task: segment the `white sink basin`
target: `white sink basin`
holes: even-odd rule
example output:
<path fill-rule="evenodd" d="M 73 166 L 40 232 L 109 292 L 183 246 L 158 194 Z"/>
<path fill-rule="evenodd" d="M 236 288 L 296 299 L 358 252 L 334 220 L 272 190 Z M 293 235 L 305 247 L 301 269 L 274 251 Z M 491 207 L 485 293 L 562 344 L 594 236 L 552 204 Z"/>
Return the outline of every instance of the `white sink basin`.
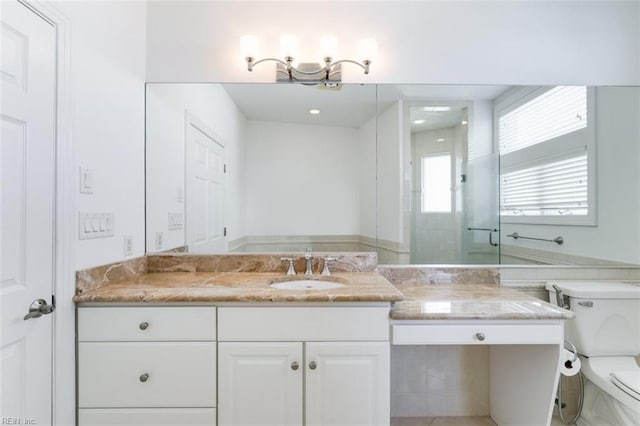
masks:
<path fill-rule="evenodd" d="M 345 285 L 340 283 L 336 282 L 320 280 L 295 280 L 293 281 L 287 281 L 275 283 L 270 284 L 270 287 L 278 289 L 287 290 L 322 290 L 342 287 Z"/>

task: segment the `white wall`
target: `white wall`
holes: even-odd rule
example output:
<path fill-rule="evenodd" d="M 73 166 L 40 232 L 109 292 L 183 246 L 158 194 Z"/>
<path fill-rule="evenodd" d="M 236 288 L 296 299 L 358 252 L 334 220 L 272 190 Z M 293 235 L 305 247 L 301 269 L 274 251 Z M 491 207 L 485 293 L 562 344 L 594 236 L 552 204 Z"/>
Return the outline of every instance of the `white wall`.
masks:
<path fill-rule="evenodd" d="M 377 171 L 378 239 L 398 243 L 404 242 L 403 169 L 404 138 L 403 103 L 399 101 L 394 103 L 385 111 L 379 114 L 377 120 L 377 158 L 381 160 L 377 162 Z"/>
<path fill-rule="evenodd" d="M 377 204 L 376 197 L 376 120 L 374 116 L 358 129 L 358 151 L 359 185 L 358 189 L 359 201 L 359 235 L 375 240 L 377 235 L 376 233 L 377 223 L 376 208 Z"/>
<path fill-rule="evenodd" d="M 205 125 L 220 138 L 220 143 L 224 144 L 228 172 L 226 177 L 225 200 L 225 224 L 228 229 L 228 241 L 245 236 L 243 215 L 244 209 L 244 174 L 242 157 L 244 156 L 244 135 L 245 119 L 222 86 L 218 84 L 149 84 L 147 88 L 147 243 L 148 251 L 161 251 L 185 245 L 185 229 L 168 231 L 168 213 L 184 212 L 185 189 L 184 185 L 185 173 L 185 115 L 187 111 Z M 164 232 L 163 247 L 159 250 L 155 249 L 155 232 Z M 183 202 L 178 202 L 178 188 L 181 188 Z"/>
<path fill-rule="evenodd" d="M 133 236 L 133 256 L 141 256 L 144 252 L 144 90 L 146 59 L 146 2 L 123 1 L 119 2 L 55 2 L 54 5 L 70 20 L 70 83 L 72 116 L 70 125 L 77 165 L 91 169 L 94 175 L 93 194 L 77 194 L 76 206 L 79 212 L 111 212 L 115 214 L 115 235 L 110 238 L 79 240 L 77 230 L 73 237 L 77 240 L 75 265 L 78 270 L 124 259 L 124 234 Z M 72 174 L 80 176 L 77 168 Z M 79 180 L 74 189 L 79 188 Z M 77 221 L 77 216 L 69 219 Z"/>
<path fill-rule="evenodd" d="M 358 130 L 349 128 L 291 124 L 271 122 L 248 121 L 246 145 L 246 227 L 248 236 L 285 235 L 359 235 L 359 204 L 358 169 L 359 158 Z"/>
<path fill-rule="evenodd" d="M 640 263 L 640 221 L 638 215 L 640 208 L 640 170 L 637 165 L 640 152 L 640 88 L 623 88 L 601 87 L 596 90 L 596 101 L 597 209 L 597 226 L 553 226 L 510 224 L 503 224 L 502 229 L 503 243 L 520 247 L 526 247 L 550 252 L 552 256 L 562 262 L 564 254 L 619 262 Z M 563 246 L 547 243 L 543 243 L 520 240 L 516 243 L 503 237 L 513 232 L 544 238 L 554 238 L 560 234 L 565 240 Z"/>
<path fill-rule="evenodd" d="M 378 2 L 346 1 L 323 2 L 319 1 L 164 1 L 149 3 L 148 30 L 148 80 L 153 81 L 273 81 L 274 67 L 270 64 L 262 64 L 249 74 L 239 49 L 239 38 L 245 34 L 255 34 L 262 39 L 261 57 L 279 55 L 278 40 L 282 32 L 299 35 L 302 51 L 300 59 L 319 60 L 315 54 L 320 34 L 331 33 L 339 38 L 340 56 L 358 59 L 357 41 L 367 36 L 378 39 L 379 51 L 371 66 L 371 74 L 365 77 L 358 67 L 344 66 L 345 81 L 396 83 L 404 82 L 417 83 L 555 84 L 566 83 L 597 85 L 640 83 L 640 3 L 619 1 L 451 1 Z"/>

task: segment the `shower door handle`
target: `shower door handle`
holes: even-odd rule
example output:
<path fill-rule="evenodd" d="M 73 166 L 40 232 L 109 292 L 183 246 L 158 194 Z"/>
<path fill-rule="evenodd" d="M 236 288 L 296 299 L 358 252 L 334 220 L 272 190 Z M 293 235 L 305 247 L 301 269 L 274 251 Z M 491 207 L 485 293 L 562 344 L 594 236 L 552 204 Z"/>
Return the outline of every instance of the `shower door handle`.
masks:
<path fill-rule="evenodd" d="M 489 243 L 490 245 L 495 247 L 499 245 L 498 243 L 493 241 L 493 236 L 494 232 L 499 232 L 498 229 L 493 228 L 489 233 Z"/>
<path fill-rule="evenodd" d="M 495 228 L 484 228 L 472 227 L 468 227 L 467 230 L 472 231 L 488 231 L 489 233 L 489 244 L 494 247 L 499 245 L 498 243 L 493 241 L 493 233 L 495 232 L 499 232 L 499 230 Z"/>

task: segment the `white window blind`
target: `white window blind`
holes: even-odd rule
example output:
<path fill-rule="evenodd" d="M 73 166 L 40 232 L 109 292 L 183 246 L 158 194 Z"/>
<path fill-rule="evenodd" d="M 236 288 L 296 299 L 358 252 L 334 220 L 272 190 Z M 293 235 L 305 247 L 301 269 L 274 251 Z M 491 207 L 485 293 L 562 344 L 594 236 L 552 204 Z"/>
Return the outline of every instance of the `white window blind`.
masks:
<path fill-rule="evenodd" d="M 502 174 L 501 179 L 501 214 L 511 216 L 545 216 L 588 215 L 588 161 L 586 152 L 581 151 L 559 161 L 552 161 Z"/>
<path fill-rule="evenodd" d="M 587 86 L 558 86 L 549 90 L 499 117 L 499 149 L 501 155 L 516 151 L 587 127 Z"/>

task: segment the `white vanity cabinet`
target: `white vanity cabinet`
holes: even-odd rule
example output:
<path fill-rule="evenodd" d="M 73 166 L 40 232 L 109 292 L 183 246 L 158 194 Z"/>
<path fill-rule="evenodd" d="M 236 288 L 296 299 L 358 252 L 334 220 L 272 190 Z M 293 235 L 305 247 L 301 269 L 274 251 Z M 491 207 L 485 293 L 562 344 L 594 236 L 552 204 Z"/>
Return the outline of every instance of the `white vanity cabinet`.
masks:
<path fill-rule="evenodd" d="M 92 307 L 78 308 L 78 422 L 79 426 L 124 425 L 136 426 L 188 424 L 193 425 L 216 425 L 216 307 L 152 307 L 128 306 L 116 307 Z"/>
<path fill-rule="evenodd" d="M 388 321 L 389 306 L 342 306 L 338 307 L 237 307 L 219 308 L 218 324 L 219 330 L 219 414 L 219 425 L 389 425 L 390 403 Z"/>
<path fill-rule="evenodd" d="M 564 341 L 563 320 L 527 320 L 408 320 L 392 321 L 392 341 L 394 345 L 489 345 L 489 382 L 490 416 L 499 425 L 546 425 L 550 424 L 560 369 L 560 355 Z"/>

